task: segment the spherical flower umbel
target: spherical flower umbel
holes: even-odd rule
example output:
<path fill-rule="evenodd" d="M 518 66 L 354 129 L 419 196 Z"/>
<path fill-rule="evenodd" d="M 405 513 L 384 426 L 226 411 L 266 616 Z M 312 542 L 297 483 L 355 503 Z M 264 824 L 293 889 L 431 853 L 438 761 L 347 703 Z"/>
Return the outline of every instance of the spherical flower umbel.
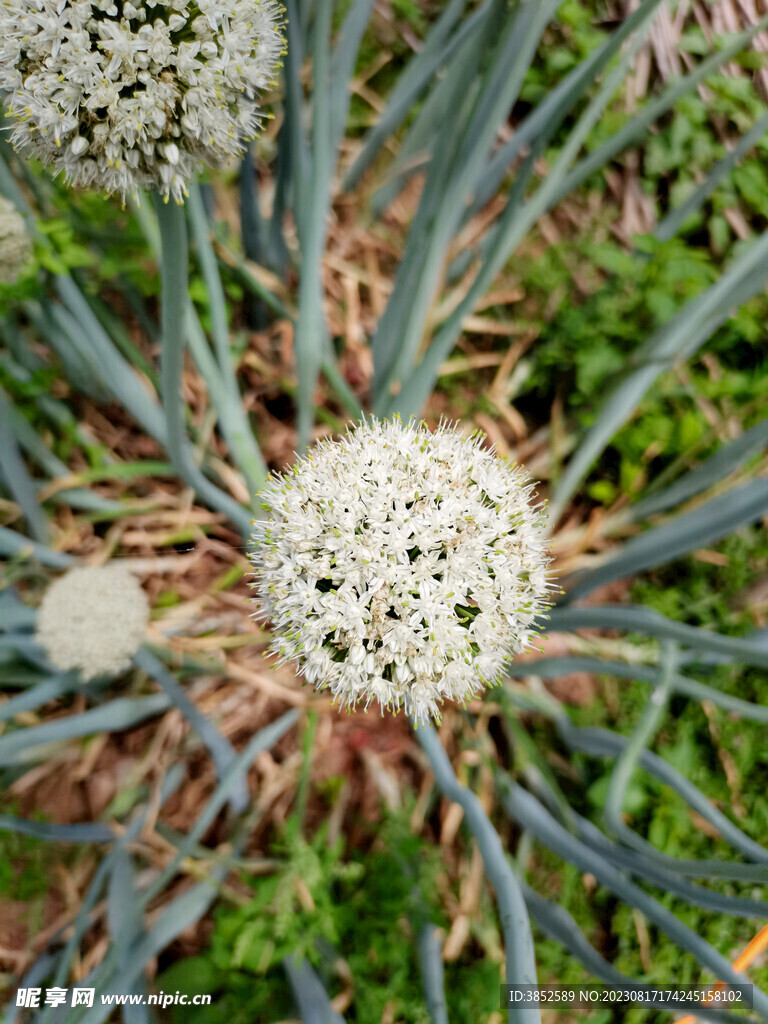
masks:
<path fill-rule="evenodd" d="M 75 185 L 119 194 L 124 198 L 144 185 L 180 202 L 189 180 L 202 164 L 215 165 L 242 152 L 242 141 L 253 136 L 259 124 L 257 94 L 271 84 L 283 47 L 281 20 L 283 9 L 276 0 L 4 0 L 0 6 L 0 91 L 10 94 L 7 107 L 15 122 L 11 140 L 15 146 L 59 170 Z"/>
<path fill-rule="evenodd" d="M 253 559 L 262 617 L 272 622 L 276 635 L 271 648 L 284 659 L 296 662 L 309 682 L 332 693 L 342 706 L 369 705 L 372 700 L 393 711 L 403 708 L 416 722 L 438 717 L 443 700 L 464 702 L 501 677 L 505 658 L 526 648 L 535 632 L 534 620 L 547 606 L 550 583 L 543 516 L 530 502 L 532 486 L 525 474 L 482 446 L 482 437 L 467 438 L 445 423 L 432 434 L 424 424 L 374 421 L 365 422 L 338 441 L 322 441 L 284 477 L 272 477 L 259 497 L 266 518 L 255 521 Z"/>
<path fill-rule="evenodd" d="M 139 582 L 129 571 L 119 564 L 111 564 L 101 567 L 79 567 L 70 570 L 54 582 L 46 592 L 38 612 L 36 636 L 54 667 L 64 670 L 78 669 L 85 681 L 99 675 L 113 675 L 125 670 L 144 640 L 149 614 L 148 600 Z"/>
<path fill-rule="evenodd" d="M 33 248 L 23 217 L 8 200 L 0 197 L 0 283 L 12 284 L 17 280 L 25 266 L 32 256 Z"/>

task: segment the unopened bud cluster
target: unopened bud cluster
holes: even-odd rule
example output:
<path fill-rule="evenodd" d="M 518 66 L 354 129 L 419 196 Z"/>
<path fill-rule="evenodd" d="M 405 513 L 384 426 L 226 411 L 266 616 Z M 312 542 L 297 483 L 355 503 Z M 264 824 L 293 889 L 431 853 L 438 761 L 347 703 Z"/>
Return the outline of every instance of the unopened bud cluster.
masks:
<path fill-rule="evenodd" d="M 0 197 L 0 283 L 13 284 L 19 277 L 24 268 L 31 258 L 33 250 L 32 242 L 28 234 L 23 217 L 8 200 Z"/>
<path fill-rule="evenodd" d="M 144 639 L 149 616 L 148 601 L 140 583 L 129 571 L 118 563 L 100 567 L 79 567 L 70 570 L 51 584 L 46 592 L 38 612 L 36 637 L 53 665 L 62 670 L 78 670 L 85 681 L 100 675 L 114 675 L 126 669 Z"/>

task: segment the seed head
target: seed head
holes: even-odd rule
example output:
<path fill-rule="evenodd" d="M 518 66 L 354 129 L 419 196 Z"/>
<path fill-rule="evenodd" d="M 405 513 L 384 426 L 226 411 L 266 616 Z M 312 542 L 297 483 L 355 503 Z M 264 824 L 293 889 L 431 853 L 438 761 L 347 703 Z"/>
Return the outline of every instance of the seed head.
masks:
<path fill-rule="evenodd" d="M 530 502 L 532 486 L 525 474 L 482 446 L 482 438 L 466 438 L 444 423 L 432 434 L 424 424 L 374 421 L 362 424 L 338 441 L 322 441 L 284 477 L 272 477 L 260 496 L 265 518 L 254 523 L 253 561 L 261 616 L 271 621 L 277 635 L 271 649 L 284 659 L 294 661 L 318 689 L 329 689 L 342 706 L 369 705 L 372 700 L 393 711 L 402 708 L 417 721 L 438 717 L 443 700 L 464 702 L 501 677 L 505 658 L 526 648 L 534 632 L 534 620 L 548 605 L 549 578 L 543 517 Z"/>

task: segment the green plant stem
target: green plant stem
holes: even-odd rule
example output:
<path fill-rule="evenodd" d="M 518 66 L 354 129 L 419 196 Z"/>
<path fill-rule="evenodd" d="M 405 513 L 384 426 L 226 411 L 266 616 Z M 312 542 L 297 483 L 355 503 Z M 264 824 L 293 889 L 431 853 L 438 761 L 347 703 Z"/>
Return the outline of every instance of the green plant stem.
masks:
<path fill-rule="evenodd" d="M 175 204 L 163 202 L 159 197 L 155 197 L 161 244 L 162 312 L 161 391 L 166 428 L 166 440 L 169 457 L 175 469 L 186 483 L 196 491 L 204 501 L 227 515 L 236 525 L 246 539 L 250 533 L 250 515 L 237 502 L 205 478 L 192 459 L 186 434 L 185 411 L 182 393 L 182 377 L 185 343 L 184 321 L 188 297 L 188 247 L 186 225 L 183 209 Z"/>
<path fill-rule="evenodd" d="M 685 777 L 660 757 L 646 750 L 641 753 L 639 764 L 648 774 L 670 788 L 719 832 L 723 839 L 752 863 L 747 865 L 737 861 L 685 861 L 668 856 L 664 864 L 685 877 L 720 878 L 764 884 L 768 878 L 768 851 L 735 826 L 715 804 Z M 561 737 L 570 750 L 583 752 L 595 757 L 613 757 L 622 753 L 629 741 L 609 730 L 592 727 L 580 728 L 573 726 L 565 715 L 558 715 L 555 719 L 556 726 Z"/>
<path fill-rule="evenodd" d="M 564 606 L 555 608 L 541 621 L 543 632 L 563 632 L 586 628 L 608 629 L 640 633 L 661 639 L 672 639 L 700 655 L 713 654 L 720 658 L 768 669 L 768 651 L 749 633 L 741 637 L 726 636 L 701 627 L 695 627 L 669 619 L 652 609 L 637 605 Z"/>
<path fill-rule="evenodd" d="M 41 564 L 56 569 L 66 569 L 78 563 L 77 559 L 68 553 L 53 550 L 47 546 L 31 540 L 25 536 L 6 527 L 0 526 L 0 559 L 7 559 L 19 556 L 24 559 L 34 558 Z"/>
<path fill-rule="evenodd" d="M 622 813 L 627 787 L 643 751 L 656 731 L 663 716 L 672 693 L 677 651 L 675 643 L 667 638 L 661 641 L 660 673 L 639 722 L 626 746 L 619 757 L 612 772 L 604 809 L 605 820 L 609 830 L 618 839 L 626 839 L 629 830 L 622 820 Z"/>
<path fill-rule="evenodd" d="M 417 946 L 425 999 L 433 1024 L 448 1024 L 448 1019 L 444 987 L 444 978 L 442 958 L 442 944 L 439 940 L 436 927 L 430 923 L 425 923 L 417 934 Z"/>
<path fill-rule="evenodd" d="M 306 199 L 298 207 L 302 251 L 299 311 L 294 330 L 294 347 L 296 355 L 298 384 L 298 414 L 297 419 L 299 451 L 304 451 L 310 443 L 315 414 L 314 396 L 327 329 L 323 312 L 322 255 L 325 247 L 327 218 L 330 202 L 330 189 L 333 161 L 329 143 L 330 113 L 328 108 L 330 63 L 329 58 L 332 6 L 331 0 L 320 0 L 316 14 L 315 34 L 316 42 L 313 55 L 313 67 L 315 94 L 312 141 L 312 170 L 310 179 L 304 182 L 307 189 Z"/>
<path fill-rule="evenodd" d="M 302 1020 L 306 1022 L 317 1022 L 317 1024 L 344 1024 L 343 1019 L 334 1009 L 322 983 L 308 961 L 290 953 L 282 962 Z"/>
<path fill-rule="evenodd" d="M 22 457 L 13 428 L 12 405 L 5 391 L 0 386 L 0 475 L 4 480 L 12 496 L 20 508 L 35 539 L 45 545 L 50 538 L 46 516 L 37 499 L 35 488 Z"/>
<path fill-rule="evenodd" d="M 515 783 L 503 771 L 497 771 L 496 777 L 503 806 L 515 821 L 532 832 L 541 843 L 582 872 L 589 872 L 604 886 L 629 905 L 637 909 L 670 938 L 683 950 L 691 955 L 717 978 L 731 985 L 749 985 L 749 980 L 733 968 L 732 964 L 697 933 L 685 925 L 661 903 L 652 897 L 642 888 L 629 880 L 625 872 L 615 867 L 600 853 L 570 834 L 531 794 Z M 754 985 L 754 1007 L 761 1019 L 768 1020 L 768 996 Z"/>
<path fill-rule="evenodd" d="M 295 811 L 300 833 L 303 834 L 309 791 L 310 779 L 317 726 L 317 711 L 308 711 L 306 725 L 302 739 L 302 765 L 297 787 Z"/>
<path fill-rule="evenodd" d="M 655 684 L 658 672 L 655 667 L 602 658 L 575 656 L 565 656 L 536 659 L 525 664 L 525 675 L 533 675 L 546 679 L 577 671 L 608 675 Z M 766 705 L 744 700 L 710 686 L 701 683 L 681 673 L 675 673 L 673 680 L 675 691 L 697 700 L 708 700 L 717 706 L 736 713 L 746 719 L 768 724 L 768 709 Z M 510 670 L 518 674 L 517 670 L 511 666 Z"/>
<path fill-rule="evenodd" d="M 500 838 L 475 795 L 458 781 L 436 732 L 431 725 L 421 725 L 413 731 L 428 758 L 437 783 L 445 795 L 463 808 L 467 825 L 477 842 L 487 874 L 495 890 L 506 944 L 506 984 L 536 984 L 536 968 L 532 935 L 524 899 L 518 879 L 506 857 Z M 540 1024 L 539 1009 L 510 1008 L 508 1014 L 509 1024 Z"/>
<path fill-rule="evenodd" d="M 134 664 L 154 679 L 196 732 L 208 750 L 215 765 L 218 779 L 221 779 L 236 758 L 236 752 L 226 737 L 222 735 L 208 716 L 200 711 L 174 677 L 149 650 L 141 649 L 133 657 Z M 249 800 L 247 780 L 240 778 L 230 797 L 230 803 L 233 813 L 240 814 L 246 810 Z"/>
<path fill-rule="evenodd" d="M 188 203 L 191 227 L 197 247 L 197 254 L 208 294 L 216 359 L 211 368 L 218 379 L 215 407 L 220 420 L 222 432 L 236 462 L 245 477 L 249 490 L 253 494 L 260 490 L 268 475 L 268 470 L 252 432 L 239 390 L 230 343 L 226 300 L 216 257 L 209 235 L 209 228 L 199 184 L 191 187 Z M 188 308 L 189 321 L 197 321 L 190 301 Z M 207 339 L 203 339 L 203 348 L 209 355 Z"/>
<path fill-rule="evenodd" d="M 617 970 L 592 947 L 573 918 L 562 906 L 544 899 L 529 886 L 524 884 L 523 889 L 529 913 L 546 938 L 558 943 L 592 974 L 606 984 L 612 986 L 622 986 L 631 989 L 637 986 L 637 981 Z M 725 1012 L 710 1009 L 703 1005 L 696 1008 L 697 1019 L 715 1024 L 754 1024 L 754 1018 L 746 1018 Z M 679 1010 L 679 1004 L 660 1002 L 659 1009 Z"/>

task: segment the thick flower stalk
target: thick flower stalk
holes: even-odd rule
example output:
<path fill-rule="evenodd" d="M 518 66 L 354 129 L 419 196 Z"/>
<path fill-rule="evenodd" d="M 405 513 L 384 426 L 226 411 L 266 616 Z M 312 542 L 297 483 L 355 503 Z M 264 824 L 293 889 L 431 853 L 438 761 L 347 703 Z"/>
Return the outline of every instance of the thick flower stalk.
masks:
<path fill-rule="evenodd" d="M 14 284 L 33 255 L 33 246 L 23 218 L 10 201 L 0 197 L 0 283 Z"/>
<path fill-rule="evenodd" d="M 36 636 L 54 667 L 64 670 L 78 670 L 85 680 L 104 674 L 113 675 L 125 670 L 144 640 L 149 616 L 148 601 L 139 581 L 119 563 L 100 567 L 80 567 L 70 570 L 50 585 L 45 594 L 38 613 Z"/>
<path fill-rule="evenodd" d="M 15 122 L 11 140 L 17 148 L 39 158 L 76 185 L 131 196 L 143 185 L 181 202 L 188 181 L 202 164 L 215 165 L 243 151 L 243 141 L 253 136 L 259 124 L 257 94 L 271 84 L 283 47 L 281 23 L 283 8 L 274 0 L 62 0 L 4 0 L 0 8 L 0 90 L 9 94 L 8 109 Z"/>
<path fill-rule="evenodd" d="M 466 438 L 445 424 L 432 434 L 424 424 L 367 421 L 338 441 L 321 441 L 286 477 L 272 477 L 260 495 L 265 518 L 255 522 L 253 559 L 261 615 L 272 622 L 276 635 L 271 648 L 284 659 L 296 662 L 309 682 L 330 691 L 342 706 L 369 705 L 372 700 L 393 711 L 403 708 L 416 722 L 438 717 L 444 700 L 464 702 L 500 679 L 506 658 L 527 648 L 535 631 L 534 620 L 547 607 L 550 582 L 544 523 L 538 506 L 530 504 L 532 486 L 525 474 L 482 446 L 482 437 Z"/>

